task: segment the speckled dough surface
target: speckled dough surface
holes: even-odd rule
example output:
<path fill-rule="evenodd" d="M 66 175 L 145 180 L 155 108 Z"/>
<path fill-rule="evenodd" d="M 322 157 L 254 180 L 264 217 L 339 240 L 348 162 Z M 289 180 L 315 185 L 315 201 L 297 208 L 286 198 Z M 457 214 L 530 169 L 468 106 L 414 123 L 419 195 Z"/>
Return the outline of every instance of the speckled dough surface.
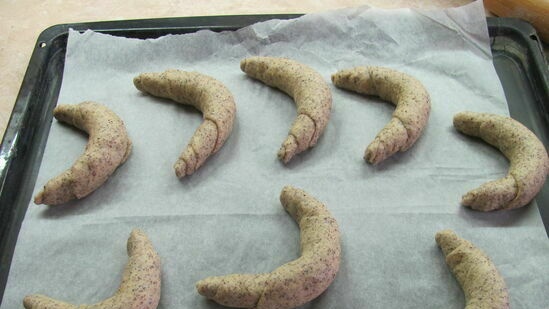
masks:
<path fill-rule="evenodd" d="M 332 82 L 337 87 L 368 95 L 375 95 L 392 103 L 396 106 L 389 123 L 381 130 L 367 148 L 363 159 L 372 164 L 377 164 L 383 161 L 398 151 L 404 152 L 410 148 L 420 136 L 427 123 L 431 109 L 430 96 L 420 81 L 409 75 L 385 67 L 367 66 L 363 66 L 350 69 L 342 70 L 332 75 Z"/>
<path fill-rule="evenodd" d="M 24 298 L 23 304 L 26 309 L 153 309 L 157 308 L 159 302 L 161 291 L 161 270 L 160 259 L 147 236 L 140 230 L 134 229 L 131 233 L 127 243 L 127 251 L 129 258 L 128 262 L 124 270 L 121 284 L 113 296 L 101 302 L 90 305 L 74 305 L 56 300 L 42 295 L 31 295 Z"/>
<path fill-rule="evenodd" d="M 315 145 L 323 132 L 330 117 L 332 102 L 331 92 L 327 84 L 319 73 L 305 65 L 290 59 L 270 57 L 252 57 L 242 60 L 240 64 L 241 70 L 251 77 L 257 79 L 270 86 L 278 88 L 293 98 L 296 104 L 298 116 L 296 117 L 287 137 L 283 143 L 278 153 L 278 157 L 285 163 L 289 162 L 294 156 Z"/>
<path fill-rule="evenodd" d="M 549 170 L 549 159 L 544 145 L 530 130 L 514 119 L 505 116 L 483 113 L 463 112 L 455 115 L 453 122 L 456 129 L 464 134 L 480 138 L 491 145 L 499 149 L 507 158 L 510 162 L 508 174 L 503 178 L 485 183 L 464 195 L 462 199 L 462 204 L 476 210 L 487 211 L 502 209 L 511 209 L 521 207 L 529 203 L 542 188 Z"/>
<path fill-rule="evenodd" d="M 200 294 L 221 304 L 230 307 L 268 309 L 283 309 L 294 308 L 310 301 L 325 291 L 334 279 L 339 269 L 341 249 L 340 244 L 340 234 L 337 222 L 323 204 L 302 190 L 287 186 L 281 191 L 280 200 L 284 208 L 295 220 L 299 225 L 301 232 L 301 256 L 297 259 L 281 266 L 270 273 L 262 274 L 238 274 L 216 277 L 209 277 L 197 283 L 197 289 Z"/>
<path fill-rule="evenodd" d="M 144 73 L 134 78 L 134 86 L 141 91 L 158 97 L 167 98 L 179 103 L 190 105 L 201 111 L 204 120 L 194 133 L 188 145 L 174 165 L 176 175 L 180 178 L 194 173 L 209 157 L 220 149 L 228 138 L 232 130 L 236 114 L 236 107 L 233 96 L 227 87 L 217 80 L 209 76 L 196 72 L 189 72 L 178 70 L 168 70 L 162 73 Z"/>
<path fill-rule="evenodd" d="M 53 111 L 54 115 L 59 121 L 64 122 L 88 133 L 89 139 L 85 151 L 76 161 L 72 167 L 46 183 L 42 190 L 35 197 L 33 201 L 37 204 L 55 205 L 64 203 L 74 199 L 80 199 L 91 193 L 103 184 L 116 169 L 120 165 L 125 162 L 131 152 L 132 144 L 127 132 L 123 121 L 111 110 L 103 105 L 93 102 L 84 102 L 77 104 L 58 105 Z"/>
<path fill-rule="evenodd" d="M 465 309 L 505 309 L 509 308 L 509 298 L 507 288 L 504 280 L 489 257 L 481 250 L 468 241 L 459 237 L 452 230 L 444 230 L 438 232 L 435 237 L 436 242 L 442 250 L 447 264 L 461 286 L 465 296 L 466 304 Z"/>

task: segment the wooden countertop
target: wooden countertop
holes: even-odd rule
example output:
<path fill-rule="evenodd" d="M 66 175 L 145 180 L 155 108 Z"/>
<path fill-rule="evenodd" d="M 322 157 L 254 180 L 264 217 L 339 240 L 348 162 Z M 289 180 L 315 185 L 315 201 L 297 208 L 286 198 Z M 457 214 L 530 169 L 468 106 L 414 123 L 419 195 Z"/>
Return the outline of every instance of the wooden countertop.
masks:
<path fill-rule="evenodd" d="M 418 8 L 435 8 L 460 6 L 473 1 L 467 0 L 400 0 L 394 1 L 372 0 L 304 0 L 300 1 L 278 0 L 259 1 L 255 0 L 229 1 L 214 0 L 200 1 L 179 0 L 167 1 L 148 1 L 144 0 L 128 1 L 115 0 L 111 1 L 101 0 L 92 2 L 52 0 L 41 1 L 35 0 L 6 0 L 0 2 L 0 29 L 4 29 L 0 35 L 0 85 L 0 134 L 3 136 L 6 127 L 31 55 L 39 34 L 45 29 L 53 25 L 67 23 L 75 23 L 87 21 L 96 21 L 189 16 L 249 14 L 282 13 L 308 13 L 353 6 L 368 5 L 385 8 L 411 7 Z"/>

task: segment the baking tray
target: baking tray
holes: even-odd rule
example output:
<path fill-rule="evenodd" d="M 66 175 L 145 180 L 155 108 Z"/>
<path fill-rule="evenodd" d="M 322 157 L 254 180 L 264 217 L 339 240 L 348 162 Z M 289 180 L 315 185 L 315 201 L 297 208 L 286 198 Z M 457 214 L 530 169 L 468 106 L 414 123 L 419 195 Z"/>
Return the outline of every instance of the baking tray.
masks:
<path fill-rule="evenodd" d="M 81 31 L 88 29 L 111 35 L 142 39 L 158 37 L 169 34 L 183 34 L 205 29 L 216 31 L 232 31 L 254 23 L 271 19 L 287 19 L 299 17 L 300 14 L 280 15 L 209 16 L 83 23 L 56 25 L 43 31 L 37 41 L 0 148 L 0 302 L 1 302 L 19 230 L 32 194 L 52 120 L 52 111 L 57 102 L 62 79 L 69 28 Z M 545 145 L 549 144 L 549 88 L 547 63 L 544 58 L 539 39 L 531 25 L 521 20 L 502 18 L 487 18 L 495 67 L 504 89 L 512 117 L 520 121 L 537 134 Z M 536 199 L 546 230 L 549 231 L 549 185 L 545 184 Z"/>

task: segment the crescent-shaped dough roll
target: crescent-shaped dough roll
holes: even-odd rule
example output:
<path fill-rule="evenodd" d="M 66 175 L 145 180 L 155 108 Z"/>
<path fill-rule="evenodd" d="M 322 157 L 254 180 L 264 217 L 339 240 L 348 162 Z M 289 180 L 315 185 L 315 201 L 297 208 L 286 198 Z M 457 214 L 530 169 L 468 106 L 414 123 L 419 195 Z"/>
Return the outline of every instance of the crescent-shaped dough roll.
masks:
<path fill-rule="evenodd" d="M 177 177 L 181 178 L 192 174 L 213 154 L 219 151 L 229 136 L 232 130 L 236 112 L 236 107 L 233 96 L 227 87 L 217 80 L 209 76 L 196 72 L 189 72 L 177 70 L 168 70 L 162 73 L 143 73 L 133 79 L 135 87 L 141 91 L 157 97 L 167 98 L 182 104 L 190 105 L 202 112 L 204 120 L 194 133 L 189 143 L 176 162 L 174 166 Z"/>
<path fill-rule="evenodd" d="M 161 270 L 160 259 L 146 235 L 141 230 L 133 229 L 127 243 L 128 262 L 124 270 L 121 284 L 113 296 L 101 302 L 90 305 L 75 305 L 53 299 L 43 295 L 32 295 L 24 297 L 23 304 L 26 309 L 153 309 L 157 308 L 159 302 L 161 291 Z"/>
<path fill-rule="evenodd" d="M 462 204 L 476 210 L 487 211 L 502 209 L 511 209 L 521 207 L 529 203 L 541 189 L 545 182 L 546 176 L 549 171 L 549 159 L 543 143 L 526 127 L 511 118 L 499 115 L 485 113 L 463 112 L 455 115 L 453 121 L 455 128 L 464 134 L 480 138 L 489 144 L 499 149 L 507 158 L 510 162 L 508 174 L 503 178 L 485 183 L 479 187 L 470 191 L 462 197 Z"/>
<path fill-rule="evenodd" d="M 241 70 L 251 77 L 259 80 L 268 85 L 279 89 L 293 98 L 297 108 L 298 115 L 295 119 L 289 132 L 278 153 L 278 158 L 287 163 L 296 155 L 315 145 L 323 132 L 330 117 L 332 102 L 331 91 L 321 75 L 310 67 L 290 59 L 270 57 L 251 57 L 242 60 L 240 64 Z"/>
<path fill-rule="evenodd" d="M 410 148 L 420 136 L 427 123 L 431 107 L 429 94 L 420 81 L 409 75 L 389 68 L 372 66 L 363 66 L 339 71 L 332 75 L 332 82 L 337 87 L 368 95 L 375 95 L 392 103 L 396 106 L 389 123 L 381 130 L 367 148 L 363 159 L 372 164 L 377 164 L 383 161 L 398 151 L 403 152 Z"/>
<path fill-rule="evenodd" d="M 74 199 L 80 199 L 91 193 L 103 184 L 116 169 L 120 165 L 125 162 L 131 152 L 132 144 L 127 132 L 123 121 L 111 110 L 103 105 L 93 102 L 84 102 L 77 104 L 58 105 L 53 112 L 55 118 L 88 133 L 89 139 L 85 151 L 76 161 L 72 167 L 46 183 L 42 190 L 35 197 L 33 201 L 37 204 L 56 205 L 64 203 Z"/>
<path fill-rule="evenodd" d="M 435 237 L 436 242 L 442 250 L 447 264 L 461 286 L 465 296 L 466 304 L 465 309 L 505 309 L 509 308 L 509 300 L 507 288 L 504 280 L 489 257 L 481 250 L 468 241 L 459 237 L 452 230 L 444 230 L 438 232 Z"/>
<path fill-rule="evenodd" d="M 294 308 L 310 301 L 325 291 L 334 279 L 339 268 L 341 250 L 340 245 L 340 234 L 337 222 L 323 204 L 302 190 L 287 186 L 281 192 L 280 199 L 283 206 L 299 225 L 301 232 L 301 256 L 297 259 L 281 266 L 270 273 L 258 274 L 238 274 L 216 277 L 209 277 L 197 283 L 197 289 L 200 294 L 223 305 L 231 307 L 265 309 L 277 308 L 281 309 Z"/>

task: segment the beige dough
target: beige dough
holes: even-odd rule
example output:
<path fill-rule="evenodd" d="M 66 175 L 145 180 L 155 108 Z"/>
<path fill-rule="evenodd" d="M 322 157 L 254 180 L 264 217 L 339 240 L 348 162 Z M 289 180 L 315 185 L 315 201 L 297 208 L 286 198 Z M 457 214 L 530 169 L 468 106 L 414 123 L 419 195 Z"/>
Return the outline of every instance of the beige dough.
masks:
<path fill-rule="evenodd" d="M 367 148 L 363 159 L 372 164 L 378 164 L 397 152 L 404 152 L 410 148 L 420 136 L 427 123 L 431 107 L 429 94 L 422 84 L 412 76 L 388 68 L 372 66 L 364 66 L 340 71 L 332 75 L 332 82 L 337 87 L 368 95 L 375 95 L 392 103 L 396 106 L 390 121 L 377 135 Z"/>
<path fill-rule="evenodd" d="M 295 308 L 308 302 L 315 298 L 328 288 L 338 272 L 341 252 L 340 243 L 340 234 L 337 222 L 323 204 L 302 190 L 287 186 L 281 192 L 280 199 L 283 206 L 299 225 L 301 232 L 301 256 L 297 259 L 281 266 L 270 273 L 258 274 L 236 274 L 218 277 L 209 277 L 197 283 L 197 289 L 200 294 L 225 306 L 243 308 L 270 309 L 284 309 Z"/>
<path fill-rule="evenodd" d="M 470 242 L 459 237 L 452 230 L 444 230 L 437 233 L 435 238 L 437 243 L 442 250 L 448 266 L 461 286 L 465 296 L 466 304 L 465 309 L 509 309 L 509 297 L 505 282 L 493 263 L 485 253 Z"/>
<path fill-rule="evenodd" d="M 311 68 L 305 65 L 290 59 L 270 57 L 250 57 L 241 61 L 240 68 L 250 77 L 257 79 L 270 86 L 280 89 L 294 99 L 298 113 L 286 139 L 283 143 L 278 153 L 278 158 L 286 164 L 296 155 L 315 145 L 327 125 L 330 115 L 332 103 L 332 96 L 329 87 L 320 74 Z"/>
<path fill-rule="evenodd" d="M 176 70 L 168 70 L 162 73 L 144 73 L 134 78 L 134 86 L 141 91 L 158 97 L 167 98 L 179 103 L 193 106 L 202 112 L 204 120 L 195 132 L 186 148 L 174 165 L 176 175 L 180 178 L 192 174 L 213 154 L 219 151 L 231 133 L 236 114 L 236 107 L 233 96 L 226 86 L 217 80 L 201 73 Z"/>
<path fill-rule="evenodd" d="M 55 205 L 64 203 L 74 199 L 80 199 L 91 193 L 103 184 L 116 169 L 120 165 L 125 162 L 131 152 L 132 144 L 122 120 L 110 109 L 98 103 L 92 102 L 85 102 L 74 105 L 59 105 L 53 110 L 54 115 L 59 121 L 64 122 L 88 133 L 89 137 L 88 143 L 84 152 L 76 161 L 71 168 L 46 183 L 42 190 L 35 197 L 33 201 L 37 204 Z"/>
<path fill-rule="evenodd" d="M 124 270 L 121 284 L 113 296 L 99 303 L 88 305 L 75 305 L 53 299 L 43 295 L 31 295 L 24 298 L 23 304 L 26 309 L 153 309 L 157 308 L 159 302 L 161 291 L 161 270 L 160 259 L 146 235 L 141 230 L 133 229 L 127 243 L 127 251 L 129 258 L 128 262 Z"/>
<path fill-rule="evenodd" d="M 501 209 L 512 209 L 527 205 L 539 192 L 545 182 L 546 176 L 549 171 L 549 159 L 545 147 L 534 134 L 520 123 L 508 117 L 494 114 L 467 112 L 462 112 L 454 116 L 454 125 L 456 129 L 464 134 L 480 138 L 489 144 L 497 148 L 506 156 L 510 163 L 508 174 L 503 178 L 485 183 L 469 192 L 462 197 L 462 204 L 473 209 L 483 211 L 489 211 Z"/>

